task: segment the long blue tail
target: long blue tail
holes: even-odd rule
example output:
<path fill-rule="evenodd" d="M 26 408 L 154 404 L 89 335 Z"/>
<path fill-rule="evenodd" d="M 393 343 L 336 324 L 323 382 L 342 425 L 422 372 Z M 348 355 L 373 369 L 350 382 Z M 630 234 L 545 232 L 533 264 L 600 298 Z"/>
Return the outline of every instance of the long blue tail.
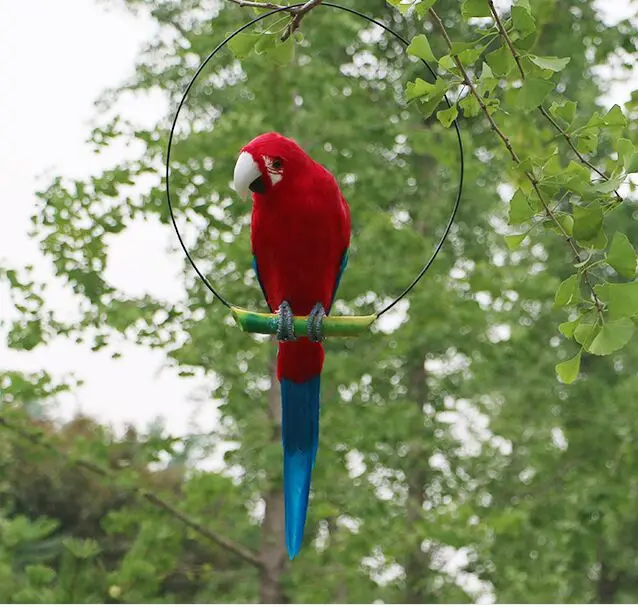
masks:
<path fill-rule="evenodd" d="M 320 374 L 305 382 L 297 383 L 281 378 L 282 418 L 282 437 L 284 456 L 285 529 L 288 554 L 291 560 L 299 553 L 303 539 L 307 512 L 311 478 L 318 446 L 319 428 Z"/>

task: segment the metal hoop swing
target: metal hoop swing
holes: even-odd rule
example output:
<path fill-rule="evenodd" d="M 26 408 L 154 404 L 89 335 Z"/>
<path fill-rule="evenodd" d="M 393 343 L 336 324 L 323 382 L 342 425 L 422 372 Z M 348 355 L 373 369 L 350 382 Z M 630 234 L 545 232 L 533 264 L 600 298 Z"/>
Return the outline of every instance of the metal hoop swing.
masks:
<path fill-rule="evenodd" d="M 199 277 L 205 285 L 221 303 L 231 311 L 240 328 L 245 332 L 276 335 L 278 316 L 274 314 L 253 312 L 233 305 L 219 292 L 201 272 L 187 249 L 178 229 L 171 200 L 170 187 L 170 161 L 173 139 L 178 118 L 190 91 L 201 73 L 207 65 L 228 43 L 245 30 L 265 19 L 280 12 L 303 6 L 304 2 L 278 8 L 256 17 L 239 28 L 225 38 L 206 58 L 198 68 L 188 85 L 178 105 L 172 124 L 168 140 L 165 177 L 167 202 L 172 223 L 181 246 L 188 260 Z M 375 314 L 363 316 L 325 316 L 323 323 L 323 335 L 328 336 L 357 336 L 369 329 L 373 323 L 397 304 L 418 284 L 433 263 L 445 243 L 456 217 L 461 200 L 464 176 L 464 151 L 458 119 L 453 122 L 458 142 L 460 158 L 459 162 L 460 172 L 459 183 L 454 204 L 442 236 L 429 259 L 410 284 L 389 304 Z M 374 18 L 353 9 L 329 2 L 322 2 L 319 6 L 335 9 L 354 15 L 381 28 L 390 34 L 406 48 L 410 43 L 388 26 Z M 294 330 L 296 335 L 307 335 L 307 316 L 294 317 Z M 437 75 L 426 61 L 421 60 L 433 78 Z M 444 98 L 448 108 L 452 107 L 446 94 Z"/>

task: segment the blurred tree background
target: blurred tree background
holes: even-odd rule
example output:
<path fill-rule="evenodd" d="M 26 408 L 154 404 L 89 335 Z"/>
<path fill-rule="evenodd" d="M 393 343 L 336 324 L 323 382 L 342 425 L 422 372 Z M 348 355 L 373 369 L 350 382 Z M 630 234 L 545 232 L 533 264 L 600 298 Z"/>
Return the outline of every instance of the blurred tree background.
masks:
<path fill-rule="evenodd" d="M 0 598 L 3 602 L 487 602 L 636 602 L 638 598 L 638 418 L 635 414 L 637 342 L 604 358 L 583 352 L 579 380 L 569 385 L 556 379 L 555 364 L 576 354 L 574 344 L 556 329 L 567 317 L 554 304 L 556 289 L 572 272 L 573 257 L 549 229 L 511 251 L 504 240 L 512 191 L 511 162 L 482 115 L 460 117 L 466 156 L 464 197 L 450 240 L 418 289 L 364 338 L 328 342 L 323 384 L 320 446 L 304 547 L 292 564 L 284 546 L 279 401 L 273 378 L 274 347 L 270 339 L 242 333 L 184 262 L 185 299 L 177 303 L 126 296 L 104 280 L 108 235 L 124 233 L 134 219 L 169 220 L 162 176 L 168 133 L 174 110 L 196 67 L 223 38 L 254 14 L 251 9 L 216 0 L 118 0 L 130 11 L 150 11 L 162 31 L 139 58 L 134 78 L 101 99 L 102 122 L 90 136 L 98 153 L 119 139 L 143 145 L 143 154 L 82 182 L 56 177 L 40 195 L 32 233 L 62 278 L 75 290 L 81 315 L 74 324 L 50 313 L 42 286 L 30 281 L 27 270 L 1 269 L 21 316 L 8 331 L 10 347 L 31 350 L 59 333 L 104 348 L 114 333 L 163 351 L 172 365 L 208 381 L 210 407 L 219 406 L 221 424 L 211 436 L 174 437 L 161 426 L 146 434 L 132 427 L 123 437 L 85 417 L 62 423 L 49 410 L 58 393 L 74 389 L 47 376 L 1 371 Z M 202 72 L 179 119 L 171 169 L 178 219 L 197 264 L 231 301 L 249 309 L 265 310 L 251 266 L 248 232 L 251 206 L 237 202 L 229 186 L 238 149 L 258 133 L 274 129 L 294 137 L 338 177 L 353 213 L 353 250 L 335 307 L 339 314 L 364 314 L 383 307 L 411 281 L 442 233 L 458 184 L 458 146 L 453 132 L 405 101 L 406 82 L 428 75 L 393 37 L 348 13 L 319 6 L 304 19 L 300 35 L 283 45 L 253 30 L 233 42 Z M 557 77 L 557 90 L 574 99 L 585 122 L 597 110 L 604 90 L 596 68 L 612 60 L 629 65 L 636 59 L 636 30 L 628 21 L 608 28 L 591 0 L 539 0 L 533 3 L 534 53 L 572 59 Z M 436 57 L 446 54 L 445 42 L 421 10 L 400 11 L 384 1 L 343 0 L 343 4 L 370 13 L 410 39 L 426 31 Z M 561 139 L 541 114 L 501 113 L 503 128 L 516 148 L 547 150 Z M 123 96 L 160 90 L 171 103 L 164 118 L 150 131 L 111 111 Z M 472 19 L 473 0 L 463 4 L 438 2 L 436 8 L 455 43 L 470 39 L 486 20 Z M 632 191 L 606 222 L 638 243 Z M 612 136 L 587 156 L 602 167 L 615 159 Z M 225 444 L 224 471 L 212 473 L 199 465 Z M 476 62 L 501 48 L 502 41 L 491 37 Z M 261 25 L 273 32 L 288 21 L 280 15 Z M 623 110 L 630 119 L 638 113 L 637 95 Z M 499 79 L 515 85 L 520 75 L 512 68 Z M 565 144 L 559 151 L 565 165 L 572 156 Z M 631 119 L 623 137 L 636 139 Z"/>

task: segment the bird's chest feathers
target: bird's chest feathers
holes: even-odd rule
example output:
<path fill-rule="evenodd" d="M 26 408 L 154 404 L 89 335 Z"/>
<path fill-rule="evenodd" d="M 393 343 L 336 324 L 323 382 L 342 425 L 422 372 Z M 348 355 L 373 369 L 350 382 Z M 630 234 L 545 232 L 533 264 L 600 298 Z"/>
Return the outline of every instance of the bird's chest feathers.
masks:
<path fill-rule="evenodd" d="M 311 293 L 325 285 L 327 291 L 334 282 L 337 263 L 335 260 L 338 224 L 332 216 L 334 212 L 322 201 L 288 197 L 276 200 L 263 199 L 256 202 L 253 211 L 251 230 L 253 249 L 256 256 L 260 275 L 267 284 L 266 288 L 276 299 L 293 297 L 294 293 Z M 317 297 L 320 293 L 313 293 L 312 297 Z"/>

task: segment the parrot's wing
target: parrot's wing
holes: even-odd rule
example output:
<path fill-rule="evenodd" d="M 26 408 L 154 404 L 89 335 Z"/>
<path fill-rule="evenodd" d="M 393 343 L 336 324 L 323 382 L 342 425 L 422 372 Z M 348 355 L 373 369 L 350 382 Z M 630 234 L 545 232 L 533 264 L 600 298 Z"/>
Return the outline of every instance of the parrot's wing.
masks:
<path fill-rule="evenodd" d="M 267 304 L 270 311 L 272 313 L 274 312 L 270 306 L 268 302 L 268 296 L 264 285 L 261 279 L 259 274 L 257 260 L 256 256 L 253 256 L 253 268 L 262 291 Z"/>
<path fill-rule="evenodd" d="M 336 281 L 330 306 L 326 313 L 329 314 L 332 307 L 334 303 L 341 279 L 346 268 L 348 262 L 349 248 L 346 248 L 342 257 L 339 270 Z"/>

